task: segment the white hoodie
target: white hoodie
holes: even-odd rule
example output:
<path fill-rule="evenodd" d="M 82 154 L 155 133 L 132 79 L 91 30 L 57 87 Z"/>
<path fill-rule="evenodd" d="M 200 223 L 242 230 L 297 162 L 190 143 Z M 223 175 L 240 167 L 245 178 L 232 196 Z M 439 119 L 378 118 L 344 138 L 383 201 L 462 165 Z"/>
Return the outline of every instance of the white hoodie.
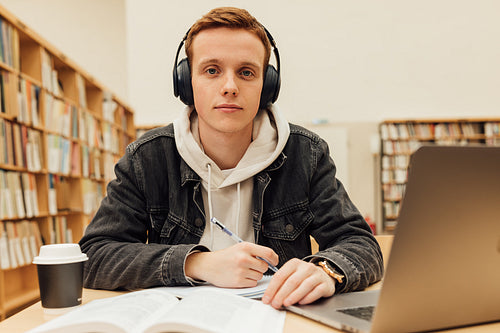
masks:
<path fill-rule="evenodd" d="M 283 149 L 288 139 L 290 130 L 288 123 L 274 105 L 267 110 L 260 110 L 254 120 L 253 128 L 252 141 L 244 155 L 234 169 L 222 170 L 204 153 L 200 140 L 198 129 L 198 116 L 192 107 L 187 107 L 180 117 L 174 121 L 174 130 L 177 149 L 184 160 L 200 177 L 202 181 L 202 194 L 204 203 L 206 220 L 205 229 L 199 244 L 205 245 L 214 252 L 232 245 L 236 242 L 209 221 L 214 216 L 229 229 L 245 241 L 255 242 L 252 224 L 252 206 L 253 176 L 267 167 L 277 158 Z"/>

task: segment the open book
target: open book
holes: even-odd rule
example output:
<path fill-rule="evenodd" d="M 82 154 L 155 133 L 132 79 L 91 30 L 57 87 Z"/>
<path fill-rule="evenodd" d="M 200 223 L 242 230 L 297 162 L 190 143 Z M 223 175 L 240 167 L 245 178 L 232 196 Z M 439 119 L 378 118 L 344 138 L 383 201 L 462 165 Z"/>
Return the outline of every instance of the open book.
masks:
<path fill-rule="evenodd" d="M 181 300 L 176 297 L 165 288 L 153 288 L 129 293 L 105 299 L 95 300 L 35 328 L 28 333 L 99 332 L 122 333 L 193 332 L 211 333 L 238 332 L 266 332 L 275 333 L 282 332 L 286 312 L 277 310 L 259 301 L 232 294 L 223 290 L 209 289 L 203 289 L 192 292 Z"/>

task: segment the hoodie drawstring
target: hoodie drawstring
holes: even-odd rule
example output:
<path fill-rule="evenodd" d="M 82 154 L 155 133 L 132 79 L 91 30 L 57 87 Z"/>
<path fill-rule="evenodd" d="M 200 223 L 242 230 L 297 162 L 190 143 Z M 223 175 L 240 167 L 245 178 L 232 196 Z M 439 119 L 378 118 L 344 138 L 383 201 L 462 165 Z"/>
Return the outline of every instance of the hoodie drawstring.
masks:
<path fill-rule="evenodd" d="M 207 188 L 208 198 L 209 220 L 211 221 L 213 217 L 212 209 L 211 190 L 211 164 L 207 162 L 206 166 L 208 171 L 208 184 Z M 210 233 L 211 237 L 210 244 L 210 249 L 213 249 L 214 235 L 213 223 L 209 222 L 210 228 Z"/>
<path fill-rule="evenodd" d="M 237 207 L 236 224 L 236 234 L 239 235 L 239 224 L 241 200 L 240 189 L 240 184 L 238 181 L 237 186 Z"/>
<path fill-rule="evenodd" d="M 210 222 L 213 217 L 212 205 L 211 190 L 211 177 L 212 167 L 210 163 L 207 163 L 206 166 L 208 173 L 208 183 L 207 190 L 209 217 Z M 241 189 L 239 181 L 236 185 L 237 185 L 237 203 L 236 222 L 236 226 L 235 231 L 236 235 L 239 235 L 239 228 L 241 205 Z M 214 241 L 214 232 L 213 223 L 209 222 L 210 228 L 210 248 L 213 249 Z"/>

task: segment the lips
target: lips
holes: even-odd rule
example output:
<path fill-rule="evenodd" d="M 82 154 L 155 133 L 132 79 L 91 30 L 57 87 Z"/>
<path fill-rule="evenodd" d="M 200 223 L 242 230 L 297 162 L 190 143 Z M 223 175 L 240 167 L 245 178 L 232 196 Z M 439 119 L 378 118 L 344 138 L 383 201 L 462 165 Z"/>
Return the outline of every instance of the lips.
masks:
<path fill-rule="evenodd" d="M 216 106 L 215 109 L 222 112 L 235 112 L 243 109 L 242 107 L 236 104 L 220 104 Z"/>

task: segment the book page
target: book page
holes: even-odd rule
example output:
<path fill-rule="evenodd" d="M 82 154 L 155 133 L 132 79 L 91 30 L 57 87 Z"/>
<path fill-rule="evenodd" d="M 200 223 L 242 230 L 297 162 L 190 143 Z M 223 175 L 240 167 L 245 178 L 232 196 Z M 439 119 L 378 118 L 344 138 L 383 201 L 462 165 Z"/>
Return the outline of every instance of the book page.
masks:
<path fill-rule="evenodd" d="M 172 332 L 213 332 L 222 333 L 245 332 L 252 333 L 257 332 L 278 333 L 283 331 L 285 316 L 285 311 L 279 311 L 259 301 L 238 296 L 221 290 L 211 289 L 203 289 L 194 292 L 182 299 L 178 305 L 168 311 L 162 313 L 158 313 L 157 322 L 143 331 L 147 333 Z"/>
<path fill-rule="evenodd" d="M 61 332 L 115 332 L 120 333 L 131 332 L 136 332 L 142 321 L 151 323 L 150 317 L 155 315 L 156 312 L 169 312 L 172 307 L 176 305 L 179 301 L 176 297 L 164 291 L 152 289 L 148 289 L 104 299 L 96 300 L 83 305 L 32 330 L 28 333 L 37 333 L 48 332 L 52 333 Z"/>
<path fill-rule="evenodd" d="M 176 296 L 180 298 L 183 298 L 189 295 L 198 290 L 207 289 L 213 289 L 226 291 L 233 294 L 249 298 L 260 299 L 263 295 L 273 275 L 265 275 L 258 283 L 256 287 L 242 288 L 225 288 L 217 287 L 213 285 L 208 283 L 200 285 L 194 286 L 184 286 L 162 287 L 158 287 L 158 289 L 163 289 Z"/>

